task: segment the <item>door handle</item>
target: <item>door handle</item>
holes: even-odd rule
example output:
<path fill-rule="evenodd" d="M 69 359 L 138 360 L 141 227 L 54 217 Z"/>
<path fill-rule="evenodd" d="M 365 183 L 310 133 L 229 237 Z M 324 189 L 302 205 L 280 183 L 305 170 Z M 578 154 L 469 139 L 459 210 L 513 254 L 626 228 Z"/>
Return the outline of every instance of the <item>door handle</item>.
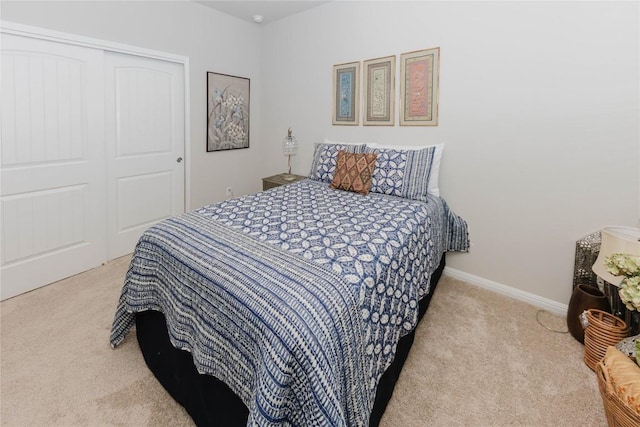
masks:
<path fill-rule="evenodd" d="M 176 161 L 179 163 L 181 163 L 183 159 L 182 157 L 178 157 Z"/>

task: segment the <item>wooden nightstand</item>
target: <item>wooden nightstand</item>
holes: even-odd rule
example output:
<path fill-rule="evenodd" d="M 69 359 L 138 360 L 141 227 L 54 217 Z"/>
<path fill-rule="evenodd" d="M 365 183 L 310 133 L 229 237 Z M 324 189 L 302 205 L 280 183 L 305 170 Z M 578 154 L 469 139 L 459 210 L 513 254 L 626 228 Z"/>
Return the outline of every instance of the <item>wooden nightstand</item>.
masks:
<path fill-rule="evenodd" d="M 267 177 L 262 179 L 263 183 L 263 191 L 273 188 L 292 183 L 306 178 L 305 176 L 295 175 L 291 175 L 295 178 L 291 180 L 285 180 L 286 173 L 281 173 L 283 174 L 278 174 L 273 176 Z"/>

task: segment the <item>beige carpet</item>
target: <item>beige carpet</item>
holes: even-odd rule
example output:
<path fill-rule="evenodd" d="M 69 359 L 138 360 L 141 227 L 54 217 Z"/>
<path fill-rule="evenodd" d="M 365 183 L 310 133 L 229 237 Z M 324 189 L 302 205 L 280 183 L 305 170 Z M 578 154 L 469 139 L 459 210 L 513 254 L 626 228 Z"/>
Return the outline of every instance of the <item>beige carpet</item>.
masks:
<path fill-rule="evenodd" d="M 582 361 L 583 347 L 569 335 L 550 332 L 536 322 L 536 308 L 449 278 L 444 277 L 434 297 L 429 311 L 418 329 L 415 342 L 382 422 L 383 427 L 432 426 L 605 426 L 606 422 L 594 374 Z M 133 333 L 114 351 L 109 346 L 110 326 L 129 258 L 125 257 L 93 270 L 3 302 L 0 306 L 0 417 L 2 426 L 190 426 L 192 422 L 184 410 L 172 400 L 146 368 Z M 564 319 L 543 312 L 540 320 L 554 328 L 565 328 Z"/>

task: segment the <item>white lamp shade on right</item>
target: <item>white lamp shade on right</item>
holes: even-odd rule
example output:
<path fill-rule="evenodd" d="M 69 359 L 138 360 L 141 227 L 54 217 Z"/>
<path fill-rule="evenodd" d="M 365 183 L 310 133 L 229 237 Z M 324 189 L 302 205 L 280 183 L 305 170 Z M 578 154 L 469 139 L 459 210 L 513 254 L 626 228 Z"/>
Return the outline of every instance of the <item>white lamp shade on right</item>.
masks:
<path fill-rule="evenodd" d="M 640 256 L 640 229 L 628 227 L 616 226 L 609 226 L 602 229 L 601 234 L 601 247 L 597 258 L 592 267 L 593 272 L 604 280 L 614 285 L 619 286 L 624 276 L 612 276 L 606 269 L 604 262 L 605 258 L 616 253 L 623 253 L 635 256 Z"/>
<path fill-rule="evenodd" d="M 283 154 L 286 156 L 296 155 L 298 150 L 298 143 L 296 138 L 292 134 L 291 128 L 289 128 L 287 137 L 283 141 L 282 146 L 283 150 Z"/>

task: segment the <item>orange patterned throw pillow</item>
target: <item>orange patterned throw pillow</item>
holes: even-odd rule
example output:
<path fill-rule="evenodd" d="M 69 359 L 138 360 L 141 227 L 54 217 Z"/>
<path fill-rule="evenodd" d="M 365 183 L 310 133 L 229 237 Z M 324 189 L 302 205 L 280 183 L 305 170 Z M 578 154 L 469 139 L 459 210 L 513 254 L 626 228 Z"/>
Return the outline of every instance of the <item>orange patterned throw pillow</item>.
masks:
<path fill-rule="evenodd" d="M 365 195 L 369 193 L 371 186 L 371 177 L 375 167 L 377 154 L 373 153 L 353 153 L 340 150 L 337 156 L 337 165 L 334 177 L 331 183 L 331 187 L 338 189 L 355 192 Z"/>

